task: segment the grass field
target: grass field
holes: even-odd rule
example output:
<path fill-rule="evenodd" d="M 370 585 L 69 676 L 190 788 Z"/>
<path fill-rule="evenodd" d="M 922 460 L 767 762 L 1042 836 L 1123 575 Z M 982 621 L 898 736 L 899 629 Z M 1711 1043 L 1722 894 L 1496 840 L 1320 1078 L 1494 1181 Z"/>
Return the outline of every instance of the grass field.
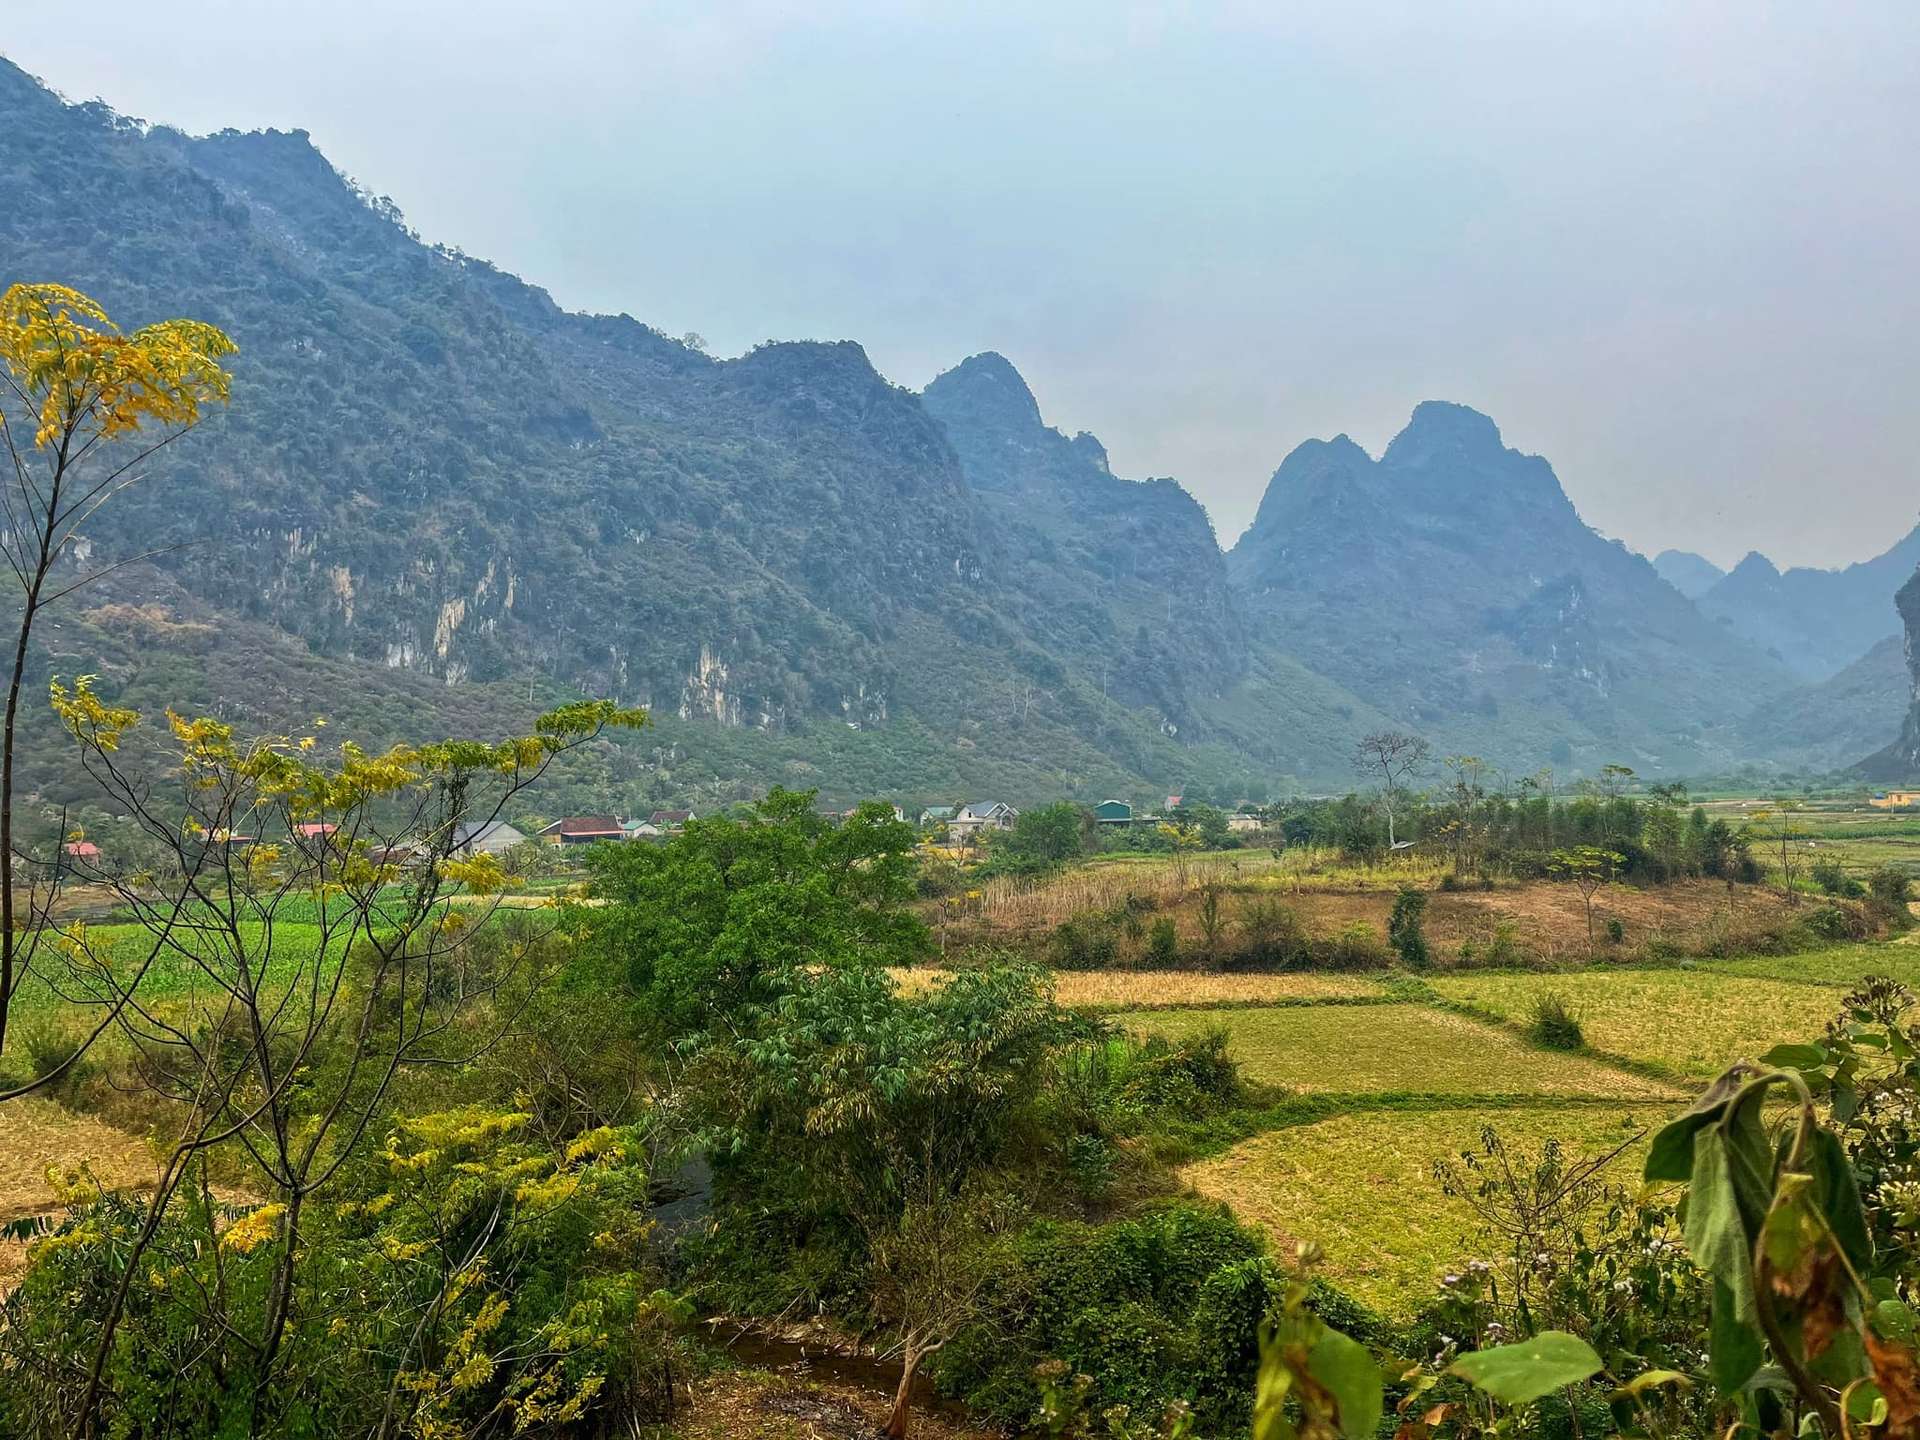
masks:
<path fill-rule="evenodd" d="M 1433 1294 L 1442 1272 L 1477 1256 L 1473 1216 L 1463 1203 L 1443 1196 L 1432 1175 L 1434 1162 L 1477 1145 L 1482 1124 L 1491 1123 L 1508 1141 L 1534 1145 L 1554 1136 L 1574 1154 L 1604 1154 L 1666 1118 L 1669 1107 L 1648 1102 L 1638 1107 L 1559 1107 L 1536 1109 L 1414 1111 L 1386 1109 L 1340 1116 L 1255 1137 L 1218 1156 L 1187 1167 L 1182 1177 L 1202 1194 L 1228 1203 L 1243 1219 L 1266 1228 L 1281 1243 L 1311 1238 L 1326 1250 L 1326 1278 L 1379 1311 L 1404 1315 Z M 1623 1184 L 1637 1180 L 1633 1159 L 1624 1157 L 1617 1170 Z"/>
<path fill-rule="evenodd" d="M 1158 1007 L 1269 1005 L 1334 1001 L 1370 1001 L 1384 999 L 1379 986 L 1361 977 L 1310 973 L 1219 973 L 1128 969 L 1124 970 L 1063 971 L 1054 974 L 1055 1000 L 1065 1007 L 1110 1010 L 1145 1009 Z M 949 972 L 922 968 L 893 970 L 894 978 L 905 994 L 923 993 L 942 982 Z"/>
<path fill-rule="evenodd" d="M 1736 1058 L 1753 1058 L 1780 1043 L 1817 1037 L 1837 1008 L 1838 995 L 1825 987 L 1695 970 L 1621 971 L 1594 970 L 1565 974 L 1467 973 L 1434 979 L 1433 988 L 1448 1001 L 1466 1003 L 1523 1027 L 1537 999 L 1551 993 L 1563 997 L 1580 1023 L 1589 1047 L 1628 1059 L 1656 1063 L 1693 1078 L 1711 1079 Z"/>
<path fill-rule="evenodd" d="M 1536 1049 L 1502 1030 L 1418 1004 L 1372 1005 L 1304 1006 L 1268 1009 L 1141 1011 L 1123 1013 L 1113 1018 L 1130 1029 L 1176 1038 L 1223 1028 L 1247 1079 L 1304 1093 L 1454 1095 L 1515 1095 L 1671 1099 L 1679 1093 L 1673 1088 L 1589 1059 Z"/>

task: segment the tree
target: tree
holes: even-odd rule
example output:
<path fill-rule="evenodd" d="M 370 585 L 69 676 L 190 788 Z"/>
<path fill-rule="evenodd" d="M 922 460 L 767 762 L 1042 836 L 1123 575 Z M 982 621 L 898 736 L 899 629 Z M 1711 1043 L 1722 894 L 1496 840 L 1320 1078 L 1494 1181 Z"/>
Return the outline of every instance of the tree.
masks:
<path fill-rule="evenodd" d="M 601 903 L 579 909 L 575 918 L 584 949 L 577 972 L 608 995 L 629 995 L 643 1023 L 662 1036 L 693 1045 L 716 1035 L 753 1035 L 784 998 L 811 986 L 821 971 L 911 964 L 931 948 L 927 927 L 905 907 L 915 898 L 915 833 L 884 804 L 869 802 L 838 825 L 814 812 L 814 793 L 774 790 L 743 820 L 712 818 L 690 821 L 682 834 L 662 843 L 594 846 L 588 854 L 590 898 Z"/>
<path fill-rule="evenodd" d="M 1061 864 L 1082 854 L 1090 835 L 1091 819 L 1079 806 L 1066 800 L 1049 805 L 1025 810 L 1017 818 L 1012 828 L 994 838 L 992 850 L 1036 867 L 1045 867 Z"/>
<path fill-rule="evenodd" d="M 1389 849 L 1397 847 L 1395 828 L 1395 800 L 1408 781 L 1423 769 L 1431 753 L 1431 746 L 1423 738 L 1402 732 L 1380 731 L 1368 734 L 1359 741 L 1354 752 L 1354 765 L 1363 775 L 1380 777 L 1388 823 Z"/>
<path fill-rule="evenodd" d="M 224 332 L 200 322 L 176 318 L 123 335 L 97 303 L 75 290 L 55 284 L 14 284 L 0 298 L 0 438 L 10 467 L 0 484 L 0 556 L 22 591 L 0 746 L 0 1050 L 14 994 L 35 954 L 52 896 L 30 887 L 24 925 L 16 915 L 16 888 L 20 873 L 13 812 L 19 706 L 35 623 L 43 611 L 105 573 L 148 556 L 127 556 L 79 578 L 54 577 L 57 564 L 71 553 L 80 528 L 118 493 L 141 479 L 140 464 L 197 424 L 203 405 L 228 399 L 230 376 L 219 362 L 237 349 Z"/>
<path fill-rule="evenodd" d="M 87 1320 L 98 1332 L 73 1408 L 74 1433 L 90 1438 L 103 1428 L 104 1379 L 131 1286 L 182 1188 L 216 1150 L 244 1172 L 244 1188 L 263 1198 L 260 1243 L 271 1247 L 260 1304 L 232 1341 L 247 1350 L 252 1432 L 269 1430 L 281 1347 L 294 1316 L 299 1268 L 310 1255 L 302 1227 L 308 1210 L 361 1150 L 403 1074 L 465 1063 L 493 1041 L 467 1024 L 476 1007 L 526 983 L 527 944 L 484 953 L 467 943 L 507 878 L 495 856 L 456 857 L 454 839 L 464 824 L 489 822 L 557 757 L 645 714 L 584 701 L 541 716 L 534 734 L 499 742 L 449 741 L 368 754 L 350 742 L 322 761 L 316 736 L 240 740 L 226 723 L 168 713 L 168 733 L 139 764 L 140 716 L 103 702 L 85 678 L 51 685 L 52 706 L 112 805 L 173 857 L 164 874 L 94 871 L 134 920 L 134 939 L 100 938 L 78 921 L 54 932 L 51 984 L 89 1022 L 88 1046 L 111 1026 L 131 1053 L 148 1096 L 178 1118 L 155 1184 L 110 1292 Z M 191 969 L 199 989 L 190 1001 L 152 999 L 145 978 L 161 960 Z M 155 776 L 180 787 L 164 803 Z M 288 930 L 318 932 L 301 944 Z M 281 923 L 294 904 L 304 919 Z"/>
<path fill-rule="evenodd" d="M 1575 885 L 1582 894 L 1585 905 L 1587 935 L 1590 950 L 1594 944 L 1593 921 L 1593 904 L 1598 891 L 1610 882 L 1618 866 L 1624 862 L 1624 856 L 1617 852 L 1594 846 L 1580 846 L 1554 853 L 1550 863 L 1551 872 Z"/>
<path fill-rule="evenodd" d="M 811 985 L 795 990 L 763 1034 L 718 1056 L 708 1095 L 722 1116 L 728 1165 L 753 1165 L 809 1190 L 813 1217 L 842 1216 L 864 1240 L 883 1316 L 904 1366 L 888 1435 L 904 1437 L 916 1369 L 971 1315 L 983 1285 L 982 1247 L 1019 1217 L 990 1193 L 992 1173 L 1038 1118 L 1051 1053 L 1070 1033 L 1070 1019 L 1053 1005 L 1035 970 L 1004 965 L 961 971 L 923 1000 L 903 1000 L 885 971 L 869 963 L 827 968 Z"/>
<path fill-rule="evenodd" d="M 1792 798 L 1783 798 L 1776 801 L 1773 808 L 1754 812 L 1751 818 L 1755 826 L 1766 827 L 1771 823 L 1775 829 L 1771 838 L 1778 841 L 1782 892 L 1789 904 L 1798 904 L 1798 897 L 1794 887 L 1796 868 L 1796 859 L 1792 846 L 1799 835 L 1794 822 L 1795 814 L 1804 807 L 1802 801 Z"/>

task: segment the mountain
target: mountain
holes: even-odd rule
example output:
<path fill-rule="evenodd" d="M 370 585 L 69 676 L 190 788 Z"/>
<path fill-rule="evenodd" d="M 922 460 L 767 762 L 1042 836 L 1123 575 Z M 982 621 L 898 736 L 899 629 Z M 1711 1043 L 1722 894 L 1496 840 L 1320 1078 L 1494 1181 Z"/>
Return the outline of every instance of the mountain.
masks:
<path fill-rule="evenodd" d="M 95 295 L 125 325 L 185 314 L 220 324 L 239 342 L 232 402 L 87 526 L 88 564 L 164 547 L 160 558 L 119 570 L 39 631 L 35 675 L 98 673 L 108 698 L 205 707 L 247 728 L 288 729 L 326 712 L 365 741 L 521 725 L 537 705 L 582 692 L 649 704 L 659 723 L 570 766 L 553 803 L 616 808 L 739 800 L 774 782 L 821 788 L 827 799 L 1187 795 L 1219 802 L 1350 783 L 1353 741 L 1392 724 L 1514 769 L 1627 762 L 1650 773 L 1709 770 L 1750 757 L 1732 717 L 1787 688 L 1786 670 L 1687 603 L 1646 563 L 1584 527 L 1544 461 L 1505 450 L 1491 421 L 1463 407 L 1427 403 L 1378 462 L 1344 438 L 1300 446 L 1275 475 L 1252 531 L 1224 557 L 1202 507 L 1174 480 L 1117 477 L 1097 439 L 1052 428 L 1014 366 L 991 352 L 962 361 L 916 394 L 885 381 L 854 342 L 785 341 L 719 360 L 629 317 L 567 313 L 534 285 L 411 234 L 394 206 L 343 179 L 301 132 L 190 136 L 61 99 L 0 60 L 0 281 L 58 279 Z M 72 768 L 53 763 L 29 776 L 49 813 L 85 792 Z"/>
<path fill-rule="evenodd" d="M 1448 746 L 1510 763 L 1525 753 L 1591 768 L 1609 759 L 1665 773 L 1713 769 L 1732 758 L 1740 742 L 1732 720 L 1758 699 L 1788 688 L 1786 668 L 1707 620 L 1644 560 L 1585 526 L 1545 460 L 1507 449 L 1492 420 L 1462 405 L 1428 401 L 1376 461 L 1346 436 L 1301 444 L 1276 470 L 1251 527 L 1228 556 L 1255 637 L 1284 646 L 1304 664 Z"/>
<path fill-rule="evenodd" d="M 1907 714 L 1898 740 L 1860 766 L 1862 772 L 1872 778 L 1897 783 L 1920 780 L 1920 570 L 1916 570 L 1897 594 L 1896 602 L 1904 627 L 1904 655 L 1909 685 Z"/>
<path fill-rule="evenodd" d="M 1751 552 L 1738 566 L 1697 598 L 1703 611 L 1782 661 L 1805 679 L 1821 680 L 1832 677 L 1879 642 L 1899 632 L 1892 598 L 1920 562 L 1920 525 L 1878 557 L 1836 571 L 1796 567 L 1781 572 L 1766 557 Z"/>
<path fill-rule="evenodd" d="M 885 382 L 855 343 L 770 343 L 734 361 L 715 360 L 628 317 L 568 314 L 537 289 L 470 257 L 421 244 L 391 204 L 358 191 L 298 132 L 192 137 L 59 98 L 0 60 L 0 281 L 56 278 L 96 295 L 124 325 L 181 313 L 221 324 L 239 343 L 232 403 L 89 525 L 94 560 L 176 545 L 160 562 L 126 569 L 88 598 L 166 638 L 202 626 L 177 678 L 242 724 L 275 728 L 332 707 L 352 674 L 369 733 L 415 733 L 440 721 L 421 694 L 470 687 L 606 694 L 651 705 L 662 727 L 626 754 L 623 786 L 725 800 L 772 781 L 821 786 L 830 797 L 1202 793 L 1233 802 L 1286 774 L 1335 775 L 1368 707 L 1282 658 L 1249 655 L 1204 512 L 1172 481 L 1126 482 L 1108 476 L 1097 442 L 1047 432 L 1012 366 L 981 356 L 920 397 Z M 155 656 L 78 622 L 43 636 L 47 668 L 88 668 L 137 691 Z M 312 687 L 250 684 L 223 650 L 270 633 L 315 658 Z M 995 411 L 996 383 L 1025 415 Z"/>
<path fill-rule="evenodd" d="M 1706 558 L 1692 552 L 1668 549 L 1662 551 L 1653 558 L 1652 564 L 1657 573 L 1682 594 L 1691 599 L 1697 599 L 1725 576 L 1725 572 Z"/>
<path fill-rule="evenodd" d="M 1833 677 L 1796 688 L 1760 704 L 1741 722 L 1741 734 L 1748 754 L 1789 759 L 1797 768 L 1820 772 L 1843 769 L 1884 747 L 1888 736 L 1898 733 L 1911 699 L 1911 685 L 1902 639 L 1891 635 Z"/>

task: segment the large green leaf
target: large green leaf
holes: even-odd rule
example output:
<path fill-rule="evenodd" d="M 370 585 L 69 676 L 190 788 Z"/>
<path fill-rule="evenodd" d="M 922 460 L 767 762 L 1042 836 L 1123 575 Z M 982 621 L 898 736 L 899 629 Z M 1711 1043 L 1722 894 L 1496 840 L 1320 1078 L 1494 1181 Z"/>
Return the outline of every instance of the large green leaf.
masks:
<path fill-rule="evenodd" d="M 1497 1400 L 1514 1405 L 1527 1404 L 1555 1390 L 1590 1379 L 1603 1369 L 1600 1357 L 1586 1341 L 1565 1332 L 1547 1330 L 1526 1341 L 1461 1356 L 1449 1369 Z"/>
<path fill-rule="evenodd" d="M 1744 1324 L 1754 1320 L 1751 1266 L 1752 1240 L 1746 1228 L 1736 1194 L 1729 1146 L 1719 1128 L 1700 1130 L 1694 1138 L 1694 1159 L 1682 1233 L 1694 1263 L 1717 1279 L 1727 1289 L 1734 1315 Z"/>
<path fill-rule="evenodd" d="M 1309 1352 L 1308 1369 L 1313 1379 L 1333 1396 L 1338 1407 L 1340 1432 L 1351 1440 L 1370 1440 L 1383 1414 L 1383 1387 L 1378 1365 L 1366 1347 L 1338 1331 L 1326 1329 Z"/>
<path fill-rule="evenodd" d="M 1756 1326 L 1739 1318 L 1735 1300 L 1726 1285 L 1716 1277 L 1713 1283 L 1709 1337 L 1710 1373 L 1716 1387 L 1725 1394 L 1735 1394 L 1754 1382 L 1764 1358 L 1763 1342 Z"/>

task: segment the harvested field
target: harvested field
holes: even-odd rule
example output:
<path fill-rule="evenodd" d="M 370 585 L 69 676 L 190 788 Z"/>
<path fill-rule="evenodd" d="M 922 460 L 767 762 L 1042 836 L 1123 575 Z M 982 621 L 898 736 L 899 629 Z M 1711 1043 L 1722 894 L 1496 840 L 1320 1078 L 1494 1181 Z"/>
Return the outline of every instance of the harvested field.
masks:
<path fill-rule="evenodd" d="M 1828 950 L 1784 956 L 1752 956 L 1696 962 L 1696 969 L 1722 975 L 1755 977 L 1848 989 L 1870 974 L 1889 976 L 1920 992 L 1920 930 L 1915 931 L 1891 944 L 1863 944 L 1840 946 Z M 1829 1002 L 1838 1005 L 1838 995 Z"/>
<path fill-rule="evenodd" d="M 145 1142 L 88 1116 L 77 1114 L 51 1101 L 31 1098 L 7 1102 L 0 1124 L 0 1223 L 53 1210 L 57 1203 L 45 1177 L 49 1167 L 87 1164 L 100 1182 L 109 1188 L 147 1184 L 153 1180 L 157 1169 Z"/>
<path fill-rule="evenodd" d="M 1306 1092 L 1341 1094 L 1522 1095 L 1601 1097 L 1625 1099 L 1672 1099 L 1674 1089 L 1584 1058 L 1537 1050 L 1502 1030 L 1412 1003 L 1249 1009 L 1134 1011 L 1115 1017 L 1136 1031 L 1178 1038 L 1221 1028 L 1228 1034 L 1231 1052 L 1250 1080 Z"/>
<path fill-rule="evenodd" d="M 1053 977 L 1057 1003 L 1075 1008 L 1144 1009 L 1185 1006 L 1219 1006 L 1376 1000 L 1383 994 L 1377 984 L 1357 976 L 1308 973 L 1270 974 L 1131 970 L 1057 971 Z M 897 969 L 891 972 L 905 994 L 925 993 L 951 972 L 925 969 Z"/>
<path fill-rule="evenodd" d="M 1466 1002 L 1524 1026 L 1536 999 L 1550 992 L 1563 996 L 1582 1026 L 1586 1042 L 1594 1048 L 1631 1059 L 1656 1063 L 1691 1077 L 1712 1078 L 1741 1056 L 1751 1058 L 1782 1042 L 1816 1039 L 1836 1010 L 1837 994 L 1823 987 L 1698 970 L 1618 971 L 1598 970 L 1548 975 L 1482 972 L 1436 978 L 1432 987 L 1448 1000 Z"/>
<path fill-rule="evenodd" d="M 1463 1203 L 1444 1197 L 1431 1171 L 1435 1161 L 1477 1146 L 1482 1124 L 1492 1124 L 1507 1141 L 1531 1148 L 1551 1137 L 1561 1139 L 1572 1154 L 1601 1155 L 1668 1118 L 1669 1108 L 1655 1103 L 1635 1108 L 1532 1108 L 1480 1112 L 1383 1110 L 1342 1116 L 1257 1136 L 1226 1153 L 1185 1168 L 1181 1177 L 1203 1195 L 1228 1203 L 1242 1219 L 1265 1229 L 1283 1245 L 1302 1239 L 1316 1240 L 1326 1251 L 1326 1278 L 1376 1309 L 1404 1316 L 1432 1297 L 1442 1272 L 1475 1256 L 1475 1219 Z M 1630 1187 L 1638 1181 L 1637 1160 L 1631 1153 L 1615 1164 L 1615 1179 Z"/>

